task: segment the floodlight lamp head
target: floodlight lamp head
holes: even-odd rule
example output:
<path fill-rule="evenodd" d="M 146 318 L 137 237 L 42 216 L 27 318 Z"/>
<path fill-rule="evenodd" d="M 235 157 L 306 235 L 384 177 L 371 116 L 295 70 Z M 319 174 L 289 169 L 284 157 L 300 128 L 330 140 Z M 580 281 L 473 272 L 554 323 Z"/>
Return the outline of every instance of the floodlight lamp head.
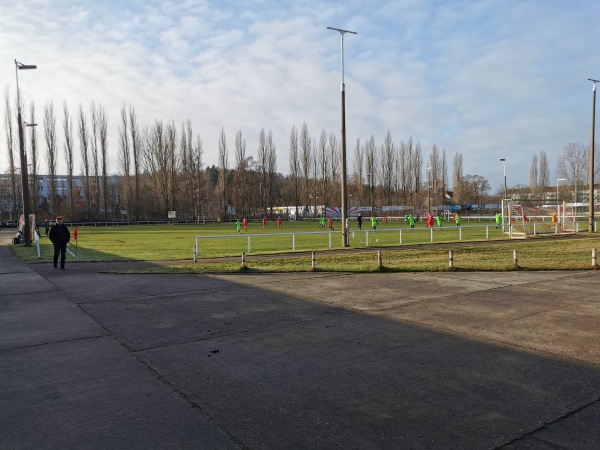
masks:
<path fill-rule="evenodd" d="M 15 60 L 15 63 L 19 71 L 20 70 L 24 70 L 37 69 L 37 66 L 35 65 L 26 65 Z"/>

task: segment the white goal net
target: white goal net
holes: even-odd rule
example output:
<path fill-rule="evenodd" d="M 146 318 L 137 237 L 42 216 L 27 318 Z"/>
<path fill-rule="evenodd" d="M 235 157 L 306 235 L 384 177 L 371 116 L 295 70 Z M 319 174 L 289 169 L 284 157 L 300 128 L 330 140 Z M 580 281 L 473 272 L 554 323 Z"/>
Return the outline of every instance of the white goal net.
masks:
<path fill-rule="evenodd" d="M 542 200 L 509 200 L 502 200 L 502 228 L 503 232 L 509 234 L 511 238 L 525 238 L 537 235 L 573 233 L 576 227 L 576 216 L 573 208 L 565 208 L 565 202 L 555 203 Z"/>

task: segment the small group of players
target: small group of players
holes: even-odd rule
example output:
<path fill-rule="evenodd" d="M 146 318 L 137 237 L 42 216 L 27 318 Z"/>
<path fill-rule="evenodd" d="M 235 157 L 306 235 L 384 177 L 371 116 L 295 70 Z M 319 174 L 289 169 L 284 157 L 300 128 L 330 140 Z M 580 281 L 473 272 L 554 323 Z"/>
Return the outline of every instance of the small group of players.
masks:
<path fill-rule="evenodd" d="M 245 233 L 248 229 L 248 221 L 246 217 L 244 217 L 241 221 L 237 218 L 235 225 L 236 223 L 237 234 L 241 234 L 242 227 Z M 263 230 L 264 229 L 266 229 L 268 224 L 268 220 L 266 216 L 265 215 L 262 219 Z M 276 220 L 277 222 L 278 229 L 282 229 L 282 221 L 281 216 L 278 216 Z"/>

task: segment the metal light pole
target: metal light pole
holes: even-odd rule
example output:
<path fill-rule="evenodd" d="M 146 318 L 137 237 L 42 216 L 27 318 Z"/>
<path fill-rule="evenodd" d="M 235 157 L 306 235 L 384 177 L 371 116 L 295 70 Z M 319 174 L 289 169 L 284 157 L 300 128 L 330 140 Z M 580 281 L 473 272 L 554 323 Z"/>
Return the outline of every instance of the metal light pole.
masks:
<path fill-rule="evenodd" d="M 558 178 L 556 187 L 557 191 L 556 197 L 557 203 L 558 205 L 559 197 L 559 182 L 562 181 L 567 181 L 567 179 L 565 178 Z"/>
<path fill-rule="evenodd" d="M 35 123 L 31 124 L 33 123 L 24 122 L 26 128 L 27 127 L 35 127 L 39 124 Z M 33 185 L 33 190 L 37 189 L 37 181 L 34 176 Z M 32 213 L 35 217 L 36 213 L 36 208 L 35 201 L 32 209 Z M 27 161 L 27 151 L 25 148 L 24 152 L 26 161 Z M 27 172 L 27 175 L 28 187 L 30 186 L 29 181 L 29 176 Z M 27 167 L 32 166 L 34 165 L 32 164 L 27 164 Z M 35 200 L 36 198 L 35 194 L 33 198 Z M 29 193 L 30 193 L 29 189 L 31 188 L 28 188 Z M 34 169 L 34 174 L 36 173 Z"/>
<path fill-rule="evenodd" d="M 24 242 L 26 246 L 31 246 L 31 233 L 29 219 L 29 192 L 28 175 L 26 157 L 24 148 L 23 127 L 21 112 L 20 94 L 19 90 L 18 75 L 19 70 L 37 69 L 37 65 L 26 65 L 19 62 L 15 59 L 15 68 L 17 88 L 17 114 L 21 168 L 22 197 L 23 209 L 24 224 L 23 228 Z"/>
<path fill-rule="evenodd" d="M 343 246 L 345 247 L 349 246 L 348 231 L 346 224 L 347 208 L 347 185 L 346 162 L 346 140 L 345 117 L 345 94 L 344 71 L 344 33 L 358 34 L 356 32 L 330 27 L 326 28 L 339 32 L 341 37 L 341 172 L 342 178 L 341 182 L 342 210 L 342 234 Z"/>
<path fill-rule="evenodd" d="M 428 213 L 431 214 L 431 167 L 429 167 L 427 168 L 428 174 Z"/>
<path fill-rule="evenodd" d="M 505 158 L 499 158 L 499 162 L 500 160 L 503 164 L 503 168 L 504 184 L 504 199 L 507 199 L 507 188 L 506 169 L 506 163 L 507 157 L 503 157 Z"/>
<path fill-rule="evenodd" d="M 595 130 L 595 112 L 596 90 L 596 83 L 600 80 L 591 79 L 587 79 L 593 82 L 592 114 L 591 135 L 589 171 L 589 231 L 594 232 L 594 185 L 594 152 Z"/>
<path fill-rule="evenodd" d="M 371 218 L 373 215 L 373 211 L 372 192 L 372 174 L 368 173 L 367 175 L 369 184 L 369 200 L 370 210 Z"/>

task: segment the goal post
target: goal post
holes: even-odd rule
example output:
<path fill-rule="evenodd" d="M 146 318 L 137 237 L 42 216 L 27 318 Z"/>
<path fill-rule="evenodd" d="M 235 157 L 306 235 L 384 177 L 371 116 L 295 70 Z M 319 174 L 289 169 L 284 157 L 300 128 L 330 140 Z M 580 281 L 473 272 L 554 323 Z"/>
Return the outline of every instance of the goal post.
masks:
<path fill-rule="evenodd" d="M 565 206 L 565 202 L 558 202 L 538 199 L 526 200 L 503 199 L 502 202 L 502 230 L 512 238 L 525 238 L 535 235 L 543 235 L 552 234 L 571 233 L 575 232 L 576 215 Z"/>

